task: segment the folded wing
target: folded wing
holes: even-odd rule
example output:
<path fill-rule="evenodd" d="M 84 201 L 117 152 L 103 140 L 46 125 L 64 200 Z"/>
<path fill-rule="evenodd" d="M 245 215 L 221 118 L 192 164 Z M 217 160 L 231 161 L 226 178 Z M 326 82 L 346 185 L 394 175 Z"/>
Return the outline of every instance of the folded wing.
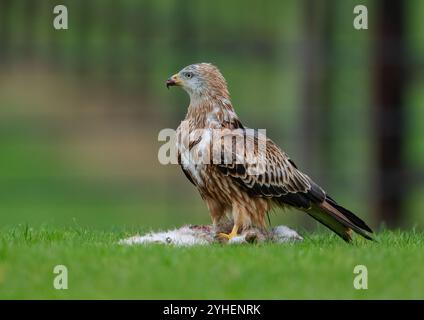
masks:
<path fill-rule="evenodd" d="M 335 232 L 346 241 L 351 241 L 351 229 L 368 239 L 371 239 L 367 232 L 373 232 L 363 221 L 350 211 L 340 206 L 331 198 L 327 195 L 325 191 L 299 170 L 291 159 L 274 143 L 259 132 L 252 129 L 245 129 L 228 132 L 221 142 L 228 141 L 222 145 L 221 163 L 217 164 L 218 168 L 224 175 L 228 176 L 251 196 L 269 198 L 272 202 L 282 206 L 289 205 L 304 211 Z"/>

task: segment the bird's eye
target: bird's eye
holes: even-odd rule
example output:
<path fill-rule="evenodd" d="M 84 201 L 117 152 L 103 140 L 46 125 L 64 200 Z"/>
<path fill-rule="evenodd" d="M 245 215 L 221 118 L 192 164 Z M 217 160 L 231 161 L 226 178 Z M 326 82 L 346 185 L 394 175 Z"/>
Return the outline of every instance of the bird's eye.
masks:
<path fill-rule="evenodd" d="M 186 77 L 190 79 L 191 78 L 193 77 L 193 73 L 191 72 L 187 72 L 185 75 Z"/>

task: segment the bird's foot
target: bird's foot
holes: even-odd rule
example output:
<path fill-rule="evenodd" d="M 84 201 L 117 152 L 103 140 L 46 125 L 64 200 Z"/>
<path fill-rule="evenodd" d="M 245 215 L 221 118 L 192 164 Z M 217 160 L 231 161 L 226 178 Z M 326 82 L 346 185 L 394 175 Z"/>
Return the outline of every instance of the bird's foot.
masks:
<path fill-rule="evenodd" d="M 219 233 L 216 235 L 218 239 L 218 240 L 223 241 L 228 241 L 237 236 L 238 229 L 235 225 L 232 230 L 229 234 L 223 233 Z"/>

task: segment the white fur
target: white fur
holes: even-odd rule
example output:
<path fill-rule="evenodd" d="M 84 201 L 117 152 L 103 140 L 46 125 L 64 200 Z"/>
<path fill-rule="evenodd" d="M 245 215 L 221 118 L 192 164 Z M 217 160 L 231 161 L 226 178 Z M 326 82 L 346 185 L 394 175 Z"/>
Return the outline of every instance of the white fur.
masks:
<path fill-rule="evenodd" d="M 202 227 L 188 226 L 184 226 L 180 228 L 161 232 L 151 232 L 144 235 L 139 235 L 124 239 L 118 243 L 126 245 L 145 244 L 162 244 L 180 246 L 207 245 L 217 242 L 213 228 L 209 226 Z M 283 243 L 303 240 L 303 238 L 295 231 L 285 226 L 278 226 L 270 230 L 269 234 L 258 237 L 258 242 L 269 241 L 267 242 Z M 231 239 L 228 244 L 246 243 L 246 235 L 249 233 L 245 233 Z"/>
<path fill-rule="evenodd" d="M 202 232 L 198 230 L 192 229 L 188 226 L 184 226 L 178 229 L 175 229 L 162 232 L 151 232 L 141 236 L 134 236 L 120 241 L 121 244 L 126 244 L 130 245 L 137 244 L 170 244 L 178 246 L 207 245 L 206 244 L 212 243 L 213 239 L 207 232 Z"/>
<path fill-rule="evenodd" d="M 303 240 L 303 238 L 295 231 L 291 229 L 286 226 L 281 225 L 281 226 L 274 227 L 271 232 L 272 237 L 271 241 L 276 242 L 284 242 L 296 240 Z"/>

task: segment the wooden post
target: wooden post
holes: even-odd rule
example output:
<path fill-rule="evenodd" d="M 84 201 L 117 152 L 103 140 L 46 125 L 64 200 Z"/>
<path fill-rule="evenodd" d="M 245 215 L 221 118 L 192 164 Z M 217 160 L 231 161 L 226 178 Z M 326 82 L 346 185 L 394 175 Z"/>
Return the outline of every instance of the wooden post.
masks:
<path fill-rule="evenodd" d="M 403 155 L 404 125 L 403 99 L 405 84 L 405 72 L 404 65 L 405 61 L 404 16 L 405 1 L 377 0 L 374 12 L 378 15 L 375 35 L 374 102 L 375 109 L 374 120 L 374 133 L 376 156 L 376 184 L 375 192 L 372 198 L 375 199 L 375 214 L 379 223 L 384 223 L 389 227 L 398 226 L 401 219 L 402 208 L 405 186 Z"/>

